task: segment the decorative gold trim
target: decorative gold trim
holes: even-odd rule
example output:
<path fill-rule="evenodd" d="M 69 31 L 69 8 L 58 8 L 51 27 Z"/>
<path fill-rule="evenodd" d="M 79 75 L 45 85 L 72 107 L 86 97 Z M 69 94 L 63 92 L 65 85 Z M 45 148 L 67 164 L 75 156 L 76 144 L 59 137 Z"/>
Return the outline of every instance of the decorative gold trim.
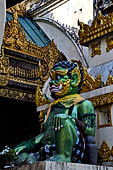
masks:
<path fill-rule="evenodd" d="M 13 16 L 12 20 L 7 22 L 6 24 L 4 37 L 3 42 L 3 48 L 4 48 L 18 52 L 28 55 L 29 55 L 39 58 L 43 59 L 43 57 L 47 55 L 47 53 L 51 47 L 51 42 L 48 46 L 44 47 L 40 47 L 35 44 L 32 42 L 28 40 L 27 41 L 26 35 L 23 28 L 21 26 L 18 19 L 18 14 L 16 11 L 13 15 Z"/>
<path fill-rule="evenodd" d="M 35 85 L 39 83 L 42 86 L 49 77 L 49 74 L 54 64 L 59 61 L 64 60 L 64 56 L 65 57 L 57 48 L 53 40 L 46 46 L 44 47 L 40 47 L 35 44 L 27 39 L 23 29 L 20 24 L 18 18 L 18 14 L 19 13 L 15 12 L 11 21 L 8 21 L 6 24 L 5 33 L 3 41 L 3 45 L 2 48 L 9 49 L 11 52 L 11 50 L 21 54 L 25 54 L 33 57 L 41 59 L 41 61 L 37 62 L 37 69 L 31 70 L 25 70 L 21 68 L 17 67 L 14 67 L 10 66 L 10 79 L 19 82 L 25 83 L 25 82 L 31 85 Z M 37 80 L 32 82 L 33 81 L 27 80 L 24 77 L 26 71 L 26 74 L 27 78 L 33 78 L 34 75 Z M 15 75 L 16 73 L 16 77 L 20 76 L 21 78 L 15 78 Z M 7 57 L 9 59 L 10 57 L 11 56 Z M 14 56 L 13 57 L 14 59 Z"/>
<path fill-rule="evenodd" d="M 102 162 L 110 161 L 110 158 L 111 152 L 110 148 L 105 140 L 102 142 L 101 148 L 100 146 L 99 152 L 98 152 Z"/>
<path fill-rule="evenodd" d="M 50 102 L 51 101 L 47 100 L 46 99 L 43 95 L 39 85 L 38 85 L 36 89 L 35 98 L 35 102 L 37 107 L 42 106 L 46 104 L 49 104 Z"/>
<path fill-rule="evenodd" d="M 108 86 L 113 84 L 113 77 L 110 75 L 109 75 L 107 80 L 105 84 L 104 85 L 104 86 Z"/>
<path fill-rule="evenodd" d="M 102 162 L 109 162 L 107 161 L 113 162 L 113 145 L 110 150 L 110 148 L 106 141 L 104 139 L 103 141 L 100 148 L 98 153 L 99 153 L 101 163 Z"/>
<path fill-rule="evenodd" d="M 109 108 L 108 107 L 110 118 L 110 122 L 105 124 L 100 124 L 100 108 L 97 109 L 97 129 L 100 128 L 111 126 L 112 126 L 112 117 L 111 113 L 112 115 L 111 110 L 111 105 L 110 104 L 108 105 L 106 107 L 108 106 Z"/>
<path fill-rule="evenodd" d="M 40 47 L 35 44 L 32 42 L 28 40 L 27 41 L 26 35 L 24 31 L 19 22 L 18 18 L 18 14 L 16 11 L 13 15 L 13 16 L 12 20 L 7 22 L 6 24 L 4 37 L 3 42 L 3 48 L 5 48 L 15 51 L 29 55 L 34 56 L 40 58 L 42 58 L 43 55 L 41 54 L 45 54 L 50 46 L 49 44 L 48 47 Z"/>
<path fill-rule="evenodd" d="M 91 26 L 88 25 L 83 23 L 84 22 L 78 22 L 78 24 L 80 27 L 79 34 L 80 44 L 83 45 L 87 45 L 87 43 L 95 39 L 105 35 L 113 31 L 113 13 L 110 13 L 107 15 L 106 16 L 102 15 L 101 11 L 99 11 L 97 16 L 93 21 Z"/>
<path fill-rule="evenodd" d="M 26 16 L 27 15 L 26 10 L 26 4 L 23 2 L 17 4 L 16 5 L 11 7 L 7 9 L 7 11 L 13 13 L 17 12 L 19 14 L 17 15 Z"/>
<path fill-rule="evenodd" d="M 93 44 L 91 44 L 91 45 L 92 50 L 91 57 L 94 57 L 96 55 L 100 55 L 101 53 L 101 41 L 99 41 Z"/>
<path fill-rule="evenodd" d="M 39 84 L 42 85 L 42 82 L 39 80 L 34 81 L 30 80 L 26 80 L 22 78 L 15 77 L 11 76 L 9 76 L 9 79 L 16 82 L 29 85 L 36 86 Z"/>
<path fill-rule="evenodd" d="M 109 38 L 107 38 L 106 41 L 106 46 L 107 44 L 106 51 L 107 52 L 108 52 L 113 49 L 113 37 Z"/>
<path fill-rule="evenodd" d="M 32 70 L 28 72 L 27 72 L 23 69 L 18 68 L 20 67 L 15 67 L 15 68 L 11 66 L 10 65 L 9 58 L 8 56 L 4 56 L 4 49 L 2 49 L 2 53 L 1 54 L 2 56 L 0 58 L 0 86 L 7 86 L 9 82 L 9 80 L 11 80 L 21 83 L 30 85 L 37 86 L 37 84 L 41 84 L 42 86 L 42 83 L 37 75 L 38 75 L 38 66 L 36 70 Z M 34 75 L 35 73 L 36 77 L 38 80 L 35 81 L 24 79 L 24 77 L 28 78 L 31 77 L 31 79 Z M 19 77 L 21 74 L 22 78 Z"/>
<path fill-rule="evenodd" d="M 30 92 L 27 92 L 15 89 L 7 88 L 0 88 L 0 96 L 7 98 L 12 98 L 13 99 L 26 101 L 30 102 L 34 102 L 35 100 L 35 94 Z"/>
<path fill-rule="evenodd" d="M 0 74 L 6 75 L 10 75 L 9 74 L 10 69 L 9 58 L 4 55 L 4 49 L 2 49 L 0 59 Z"/>
<path fill-rule="evenodd" d="M 0 86 L 2 86 L 3 87 L 8 85 L 9 81 L 9 76 L 4 75 L 0 75 Z"/>
<path fill-rule="evenodd" d="M 9 59 L 8 58 L 4 56 L 4 49 L 2 49 L 0 55 L 0 86 L 6 86 L 8 84 L 9 80 L 9 70 L 10 72 Z"/>
<path fill-rule="evenodd" d="M 105 105 L 103 104 L 108 104 L 113 103 L 113 92 L 105 94 L 99 96 L 95 96 L 95 97 L 89 99 L 93 102 L 93 104 L 95 107 Z"/>
<path fill-rule="evenodd" d="M 93 77 L 89 74 L 88 73 L 86 68 L 84 67 L 82 68 L 83 74 L 83 81 L 80 93 L 82 93 L 90 91 L 101 87 L 101 75 L 99 74 L 95 80 L 94 77 Z"/>
<path fill-rule="evenodd" d="M 31 70 L 27 70 L 23 68 L 18 67 L 20 66 L 15 66 L 15 67 L 10 65 L 9 60 L 12 56 L 8 55 L 6 55 L 4 56 L 3 48 L 2 51 L 2 53 L 0 59 L 0 75 L 1 79 L 0 86 L 6 86 L 8 84 L 9 80 L 13 80 L 13 81 L 25 84 L 36 86 L 39 84 L 42 87 L 47 79 L 49 78 L 49 74 L 51 70 L 51 69 L 56 62 L 59 61 L 63 60 L 63 56 L 60 53 L 56 47 L 53 40 L 52 40 L 50 48 L 48 50 L 46 55 L 44 56 L 42 61 L 38 63 L 36 63 L 34 64 L 38 66 L 37 67 Z M 35 78 L 37 80 L 31 80 Z M 25 62 L 28 62 L 26 59 Z M 13 58 L 15 58 L 14 55 Z M 17 58 L 16 58 L 17 60 L 19 59 Z"/>

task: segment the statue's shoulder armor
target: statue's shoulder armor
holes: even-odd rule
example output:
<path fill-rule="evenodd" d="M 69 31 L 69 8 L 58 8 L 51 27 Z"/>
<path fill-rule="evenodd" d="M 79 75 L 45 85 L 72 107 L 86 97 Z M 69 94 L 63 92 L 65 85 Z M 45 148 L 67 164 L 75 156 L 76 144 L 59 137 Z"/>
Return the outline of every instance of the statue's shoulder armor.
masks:
<path fill-rule="evenodd" d="M 85 100 L 83 101 L 78 104 L 78 112 L 80 117 L 84 116 L 82 115 L 88 115 L 86 116 L 91 115 L 95 114 L 94 107 L 92 102 L 88 100 Z"/>
<path fill-rule="evenodd" d="M 79 103 L 80 107 L 85 107 L 83 106 L 87 107 L 85 106 L 89 107 L 93 107 L 93 103 L 89 100 L 85 99 L 87 100 L 84 100 L 80 102 Z"/>

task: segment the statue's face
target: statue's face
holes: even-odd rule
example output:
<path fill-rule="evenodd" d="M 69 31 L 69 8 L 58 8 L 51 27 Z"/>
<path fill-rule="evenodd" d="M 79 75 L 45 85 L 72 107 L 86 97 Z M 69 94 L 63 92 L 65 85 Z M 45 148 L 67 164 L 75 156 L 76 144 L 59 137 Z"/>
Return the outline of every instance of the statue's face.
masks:
<path fill-rule="evenodd" d="M 68 75 L 67 72 L 68 74 L 68 69 L 65 69 L 61 67 L 55 67 L 57 68 L 53 68 L 55 69 L 51 71 L 50 76 L 51 76 L 50 85 L 51 96 L 56 99 L 56 98 L 60 98 L 65 96 L 68 95 L 72 94 L 77 93 L 77 89 L 78 90 L 76 86 L 76 89 L 74 85 L 73 87 L 73 83 L 77 84 L 76 83 L 78 82 L 78 78 L 77 74 L 75 77 L 75 73 L 74 75 L 73 73 L 70 79 Z"/>

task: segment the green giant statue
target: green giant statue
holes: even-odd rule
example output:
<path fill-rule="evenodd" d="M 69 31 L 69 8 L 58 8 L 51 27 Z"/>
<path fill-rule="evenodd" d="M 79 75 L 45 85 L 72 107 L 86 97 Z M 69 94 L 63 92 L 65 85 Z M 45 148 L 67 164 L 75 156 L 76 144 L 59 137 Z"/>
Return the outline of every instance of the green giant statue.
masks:
<path fill-rule="evenodd" d="M 55 99 L 54 102 L 49 105 L 48 109 L 44 113 L 43 118 L 44 116 L 43 129 L 42 133 L 35 137 L 27 141 L 24 141 L 14 148 L 15 152 L 18 154 L 17 159 L 15 162 L 16 165 L 20 165 L 23 163 L 33 163 L 38 161 L 47 160 L 51 161 L 68 162 L 73 162 L 84 163 L 85 151 L 87 148 L 87 137 L 89 136 L 93 138 L 95 134 L 95 113 L 94 108 L 92 102 L 83 98 L 79 95 L 80 87 L 81 87 L 83 78 L 81 66 L 76 62 L 75 63 L 67 61 L 61 61 L 63 62 L 56 63 L 53 68 L 50 74 L 51 79 L 50 82 L 50 88 L 51 96 Z"/>

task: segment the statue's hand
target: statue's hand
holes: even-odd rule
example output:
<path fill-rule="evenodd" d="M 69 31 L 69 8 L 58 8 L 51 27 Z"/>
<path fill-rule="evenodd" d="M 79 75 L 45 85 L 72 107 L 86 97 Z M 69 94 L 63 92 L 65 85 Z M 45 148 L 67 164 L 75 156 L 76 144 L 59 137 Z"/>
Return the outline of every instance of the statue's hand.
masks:
<path fill-rule="evenodd" d="M 53 121 L 53 128 L 55 131 L 59 131 L 62 127 L 63 129 L 64 124 L 66 119 L 71 119 L 72 121 L 72 117 L 66 114 L 57 114 L 59 115 L 55 115 Z"/>
<path fill-rule="evenodd" d="M 14 150 L 17 156 L 18 155 L 22 153 L 25 152 L 26 148 L 26 146 L 19 146 L 14 149 Z"/>

